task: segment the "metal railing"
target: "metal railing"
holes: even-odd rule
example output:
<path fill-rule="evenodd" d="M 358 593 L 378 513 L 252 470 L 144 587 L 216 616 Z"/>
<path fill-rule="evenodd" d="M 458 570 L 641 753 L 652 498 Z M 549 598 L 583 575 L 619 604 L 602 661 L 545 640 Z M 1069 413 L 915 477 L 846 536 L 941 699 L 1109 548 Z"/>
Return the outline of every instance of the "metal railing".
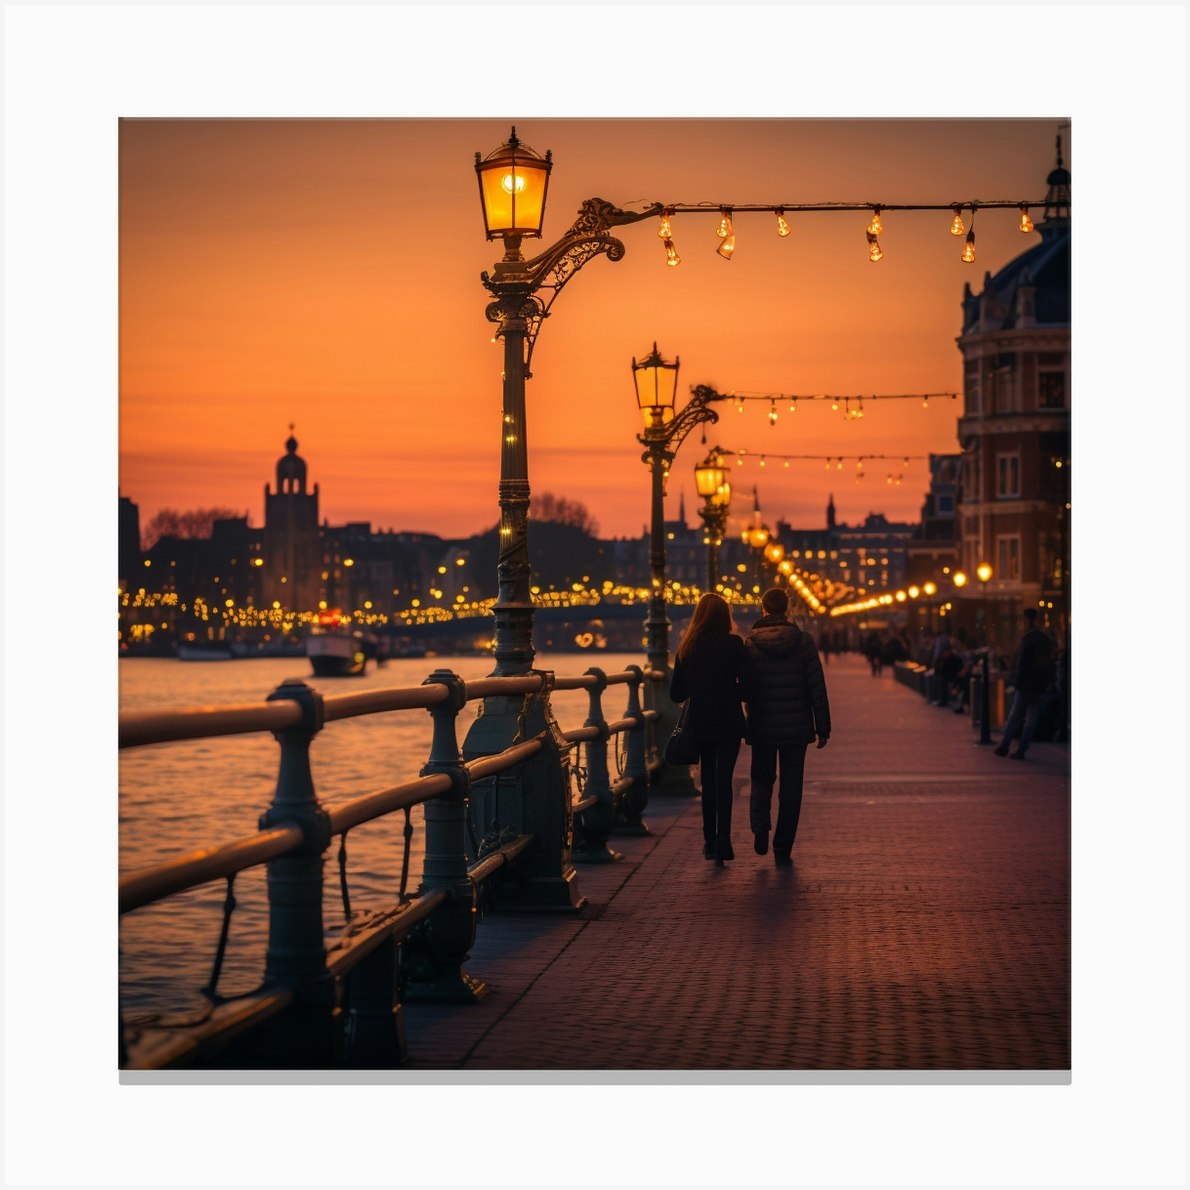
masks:
<path fill-rule="evenodd" d="M 607 845 L 611 832 L 644 833 L 649 784 L 662 766 L 655 738 L 658 671 L 634 666 L 612 675 L 595 668 L 570 678 L 546 672 L 465 682 L 451 671 L 437 670 L 420 686 L 325 696 L 300 680 L 281 683 L 262 704 L 122 714 L 119 723 L 120 749 L 267 730 L 279 741 L 280 757 L 276 790 L 255 834 L 127 873 L 119 880 L 119 912 L 128 913 L 212 881 L 228 881 L 223 926 L 207 996 L 211 1009 L 200 1022 L 138 1030 L 120 1023 L 120 1066 L 134 1070 L 211 1065 L 257 1068 L 395 1067 L 407 1060 L 403 1003 L 418 1001 L 470 1002 L 485 994 L 485 985 L 462 968 L 476 939 L 480 891 L 507 868 L 517 872 L 516 893 L 530 906 L 571 910 L 581 907 L 573 862 L 608 862 L 621 857 Z M 310 760 L 310 742 L 329 722 L 414 709 L 430 712 L 433 732 L 429 757 L 417 778 L 325 808 L 318 800 Z M 345 871 L 340 872 L 347 926 L 328 948 L 323 925 L 324 860 L 333 840 L 357 826 L 403 811 L 404 853 L 398 902 L 378 911 L 351 913 Z M 267 869 L 268 935 L 262 984 L 249 994 L 223 999 L 216 990 L 234 904 L 231 887 L 237 874 L 261 864 Z M 510 707 L 521 699 L 512 742 L 495 753 L 464 758 L 458 742 L 457 718 L 467 703 L 483 698 Z M 586 690 L 590 703 L 584 725 L 562 732 L 549 707 L 553 690 Z M 424 815 L 424 857 L 421 884 L 412 896 L 406 892 L 412 832 L 410 809 L 420 804 Z M 479 841 L 474 825 L 488 820 L 475 804 L 498 794 L 511 825 Z M 628 688 L 624 716 L 608 722 L 602 699 L 609 686 Z M 616 740 L 615 760 L 609 765 L 609 742 Z M 585 764 L 572 759 L 581 743 Z"/>

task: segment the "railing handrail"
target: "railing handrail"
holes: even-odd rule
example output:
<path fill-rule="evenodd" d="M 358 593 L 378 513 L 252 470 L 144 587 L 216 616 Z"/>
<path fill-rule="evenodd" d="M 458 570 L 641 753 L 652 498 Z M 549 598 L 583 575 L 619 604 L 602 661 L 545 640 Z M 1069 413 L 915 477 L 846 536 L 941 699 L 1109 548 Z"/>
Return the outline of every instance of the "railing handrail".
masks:
<path fill-rule="evenodd" d="M 436 670 L 422 685 L 327 696 L 300 680 L 283 681 L 263 703 L 128 713 L 119 716 L 120 748 L 256 732 L 273 732 L 282 752 L 275 795 L 255 834 L 126 873 L 119 879 L 119 913 L 124 914 L 219 879 L 229 881 L 222 932 L 208 993 L 216 1005 L 213 1015 L 173 1039 L 138 1039 L 137 1064 L 157 1068 L 213 1055 L 246 1030 L 265 1035 L 265 1047 L 275 1046 L 276 1027 L 266 1020 L 284 1013 L 286 1042 L 324 1062 L 334 1048 L 329 1037 L 302 1024 L 312 1012 L 321 1029 L 331 1029 L 327 986 L 339 986 L 346 997 L 343 1037 L 354 1053 L 374 1038 L 389 1057 L 405 1060 L 404 1040 L 387 1023 L 398 995 L 394 959 L 400 946 L 402 975 L 430 994 L 470 997 L 476 984 L 461 968 L 479 884 L 515 861 L 534 902 L 554 908 L 580 906 L 570 866 L 570 816 L 581 816 L 585 857 L 620 858 L 606 847 L 607 835 L 621 816 L 628 831 L 647 831 L 640 817 L 657 760 L 650 729 L 661 713 L 641 705 L 642 684 L 664 678 L 662 671 L 634 666 L 611 675 L 595 667 L 583 674 L 560 677 L 549 670 L 466 682 L 448 670 Z M 429 760 L 418 777 L 332 805 L 317 801 L 310 761 L 310 742 L 327 722 L 415 708 L 429 709 L 434 725 Z M 352 913 L 341 847 L 340 876 L 347 924 L 338 942 L 325 949 L 322 918 L 323 860 L 332 837 L 403 809 L 405 813 L 405 848 L 399 900 L 388 908 Z M 229 1001 L 214 996 L 234 900 L 231 886 L 238 872 L 267 864 L 269 869 L 269 935 L 263 983 L 258 991 Z M 516 768 L 541 796 L 513 814 L 514 833 L 496 823 L 481 844 L 465 838 L 468 798 L 491 798 L 487 779 Z M 514 738 L 504 731 L 465 761 L 456 736 L 459 711 L 472 701 L 496 696 L 495 716 L 506 716 Z M 549 710 L 549 696 L 556 690 L 586 691 L 591 705 L 583 725 L 563 732 Z M 426 864 L 417 893 L 406 896 L 411 828 L 409 810 L 425 804 Z M 628 711 L 608 723 L 600 701 L 609 686 L 627 686 Z M 628 733 L 613 782 L 606 763 L 609 738 Z M 583 743 L 587 762 L 578 766 L 579 795 L 570 783 L 568 751 Z M 566 816 L 565 850 L 549 855 L 560 815 Z M 543 769 L 534 757 L 553 757 Z"/>
<path fill-rule="evenodd" d="M 119 717 L 119 748 L 267 731 L 276 731 L 295 726 L 301 719 L 301 712 L 292 702 L 237 704 L 221 707 L 204 706 L 156 711 L 123 712 Z M 432 682 L 414 687 L 393 687 L 348 694 L 323 696 L 324 722 L 405 709 L 429 708 L 447 699 L 449 692 L 447 686 Z M 465 699 L 470 702 L 493 695 L 535 693 L 542 689 L 544 678 L 540 672 L 525 676 L 480 678 L 464 683 Z M 590 689 L 597 680 L 591 674 L 555 678 L 552 688 L 560 690 Z M 607 686 L 623 684 L 636 680 L 635 672 L 622 671 L 605 676 Z M 659 671 L 648 670 L 645 677 L 655 681 Z"/>

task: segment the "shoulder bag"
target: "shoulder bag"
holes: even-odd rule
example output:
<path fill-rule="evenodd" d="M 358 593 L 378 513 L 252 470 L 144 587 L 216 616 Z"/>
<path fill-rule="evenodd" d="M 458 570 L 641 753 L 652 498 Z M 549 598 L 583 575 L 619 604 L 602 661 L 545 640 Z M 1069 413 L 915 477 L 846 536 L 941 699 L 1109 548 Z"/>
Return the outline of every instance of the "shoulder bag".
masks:
<path fill-rule="evenodd" d="M 688 716 L 689 700 L 682 705 L 676 725 L 664 748 L 664 758 L 667 763 L 677 766 L 688 766 L 697 763 L 699 756 L 699 749 L 688 724 Z"/>

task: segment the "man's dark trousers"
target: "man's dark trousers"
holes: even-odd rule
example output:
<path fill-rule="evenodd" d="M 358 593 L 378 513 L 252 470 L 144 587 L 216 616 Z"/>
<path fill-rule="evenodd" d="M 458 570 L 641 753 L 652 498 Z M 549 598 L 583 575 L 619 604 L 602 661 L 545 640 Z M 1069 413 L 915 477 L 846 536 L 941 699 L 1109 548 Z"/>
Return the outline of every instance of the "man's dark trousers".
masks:
<path fill-rule="evenodd" d="M 777 745 L 753 742 L 751 746 L 751 771 L 750 825 L 753 832 L 771 828 L 771 801 L 779 763 L 780 778 L 776 827 L 773 833 L 773 850 L 775 855 L 789 855 L 794 842 L 801 810 L 805 754 L 808 745 L 804 743 Z"/>

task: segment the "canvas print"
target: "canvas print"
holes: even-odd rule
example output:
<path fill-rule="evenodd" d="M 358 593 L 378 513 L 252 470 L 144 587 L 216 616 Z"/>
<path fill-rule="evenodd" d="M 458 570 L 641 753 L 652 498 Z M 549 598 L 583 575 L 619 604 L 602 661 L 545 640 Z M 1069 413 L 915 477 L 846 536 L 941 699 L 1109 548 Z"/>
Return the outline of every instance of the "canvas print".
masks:
<path fill-rule="evenodd" d="M 1060 113 L 1024 119 L 533 118 L 137 119 L 119 121 L 119 1069 L 137 1077 L 189 1071 L 389 1072 L 394 1081 L 504 1070 L 545 1079 L 871 1074 L 1069 1080 L 1071 1064 L 1070 804 L 1072 123 Z"/>

